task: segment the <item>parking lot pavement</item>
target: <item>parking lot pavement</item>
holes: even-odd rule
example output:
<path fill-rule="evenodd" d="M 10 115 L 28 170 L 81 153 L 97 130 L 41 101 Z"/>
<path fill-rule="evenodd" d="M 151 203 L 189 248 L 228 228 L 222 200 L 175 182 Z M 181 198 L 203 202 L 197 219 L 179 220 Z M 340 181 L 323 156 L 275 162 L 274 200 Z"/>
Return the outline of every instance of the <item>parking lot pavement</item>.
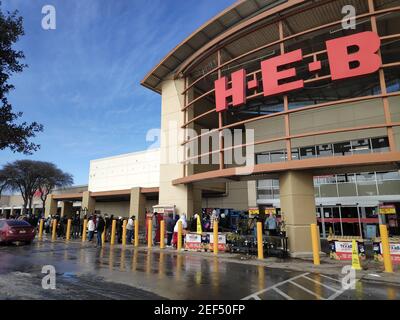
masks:
<path fill-rule="evenodd" d="M 312 300 L 335 299 L 400 299 L 400 286 L 386 283 L 372 283 L 362 279 L 357 281 L 354 289 L 345 290 L 342 288 L 340 274 L 328 276 L 317 272 L 304 272 L 266 267 L 262 265 L 246 264 L 202 255 L 177 253 L 170 251 L 135 249 L 131 246 L 124 249 L 120 246 L 97 248 L 90 244 L 55 242 L 35 243 L 30 246 L 14 246 L 0 247 L 0 299 L 212 299 L 264 299 L 268 300 L 285 299 L 294 300 L 301 299 Z M 56 273 L 56 290 L 42 289 L 42 279 L 47 275 L 42 273 L 42 268 L 47 265 L 54 266 Z"/>

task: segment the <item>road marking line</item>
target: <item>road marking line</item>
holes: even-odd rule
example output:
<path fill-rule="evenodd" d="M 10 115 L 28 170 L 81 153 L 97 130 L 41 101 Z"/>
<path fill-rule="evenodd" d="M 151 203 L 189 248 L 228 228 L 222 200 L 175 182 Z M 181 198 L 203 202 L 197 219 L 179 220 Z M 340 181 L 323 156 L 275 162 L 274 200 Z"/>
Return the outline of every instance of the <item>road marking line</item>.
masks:
<path fill-rule="evenodd" d="M 340 291 L 335 288 L 331 287 L 327 285 L 317 281 L 309 277 L 305 276 L 303 277 L 305 278 L 324 287 L 331 290 L 335 292 L 336 292 Z"/>
<path fill-rule="evenodd" d="M 285 293 L 280 290 L 281 289 L 276 288 L 272 288 L 272 289 L 282 296 L 288 300 L 294 300 L 294 299 Z"/>
<path fill-rule="evenodd" d="M 254 293 L 250 295 L 245 297 L 246 298 L 242 298 L 242 300 L 249 300 L 247 299 L 256 295 L 257 296 L 258 296 L 263 293 L 276 288 L 277 287 L 290 281 L 293 280 L 297 279 L 309 274 L 310 273 L 304 273 L 302 274 L 301 274 L 292 278 L 285 280 L 274 285 L 270 287 L 268 287 L 264 289 Z"/>
<path fill-rule="evenodd" d="M 341 283 L 341 280 L 336 279 L 322 274 L 319 275 L 323 277 L 331 280 L 334 281 Z"/>
<path fill-rule="evenodd" d="M 296 286 L 302 290 L 312 295 L 313 295 L 319 299 L 324 300 L 326 299 L 316 293 L 311 291 L 311 290 L 308 289 L 295 282 L 291 281 L 288 282 Z"/>

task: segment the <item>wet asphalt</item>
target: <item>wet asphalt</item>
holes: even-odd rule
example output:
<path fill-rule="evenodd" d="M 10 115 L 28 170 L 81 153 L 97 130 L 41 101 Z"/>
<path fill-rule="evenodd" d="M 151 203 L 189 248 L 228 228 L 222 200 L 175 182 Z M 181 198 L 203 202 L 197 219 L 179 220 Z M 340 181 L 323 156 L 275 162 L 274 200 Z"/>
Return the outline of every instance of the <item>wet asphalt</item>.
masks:
<path fill-rule="evenodd" d="M 269 268 L 255 265 L 223 261 L 213 257 L 205 257 L 194 254 L 179 254 L 169 251 L 160 252 L 137 249 L 105 246 L 101 249 L 90 245 L 71 242 L 67 244 L 62 242 L 35 242 L 29 246 L 0 246 L 0 300 L 15 299 L 64 299 L 81 300 L 136 299 L 149 300 L 153 299 L 206 300 L 248 299 L 253 300 L 353 300 L 377 299 L 382 300 L 400 300 L 400 286 L 392 284 L 376 283 L 364 280 L 357 281 L 354 289 L 343 289 L 340 279 L 341 275 L 336 276 Z M 56 274 L 56 289 L 42 289 L 42 278 L 47 275 L 42 272 L 42 268 L 47 265 L 55 266 Z"/>

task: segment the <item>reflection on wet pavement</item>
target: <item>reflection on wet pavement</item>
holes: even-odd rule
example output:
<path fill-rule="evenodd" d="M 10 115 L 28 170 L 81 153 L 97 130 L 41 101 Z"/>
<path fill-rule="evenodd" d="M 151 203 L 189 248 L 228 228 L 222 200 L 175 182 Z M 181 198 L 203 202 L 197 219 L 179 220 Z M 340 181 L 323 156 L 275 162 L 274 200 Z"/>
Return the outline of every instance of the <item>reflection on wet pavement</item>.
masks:
<path fill-rule="evenodd" d="M 38 299 L 42 298 L 55 299 L 160 299 L 254 299 L 258 300 L 297 299 L 319 300 L 326 299 L 400 299 L 400 287 L 394 285 L 376 284 L 361 280 L 357 281 L 355 290 L 343 290 L 339 277 L 269 268 L 263 266 L 223 261 L 213 256 L 206 257 L 193 254 L 178 254 L 172 251 L 148 251 L 140 249 L 115 247 L 96 248 L 78 243 L 43 242 L 28 246 L 16 246 L 0 247 L 0 285 L 4 288 L 0 299 L 19 298 Z M 40 287 L 42 276 L 41 270 L 43 265 L 54 265 L 57 273 L 57 290 L 50 292 Z"/>

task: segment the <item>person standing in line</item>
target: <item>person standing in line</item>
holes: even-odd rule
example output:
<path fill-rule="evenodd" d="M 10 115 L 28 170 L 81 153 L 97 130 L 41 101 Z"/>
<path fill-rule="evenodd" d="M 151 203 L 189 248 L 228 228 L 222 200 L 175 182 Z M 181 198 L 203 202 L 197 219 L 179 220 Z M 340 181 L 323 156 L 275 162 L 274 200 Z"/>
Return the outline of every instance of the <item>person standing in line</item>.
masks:
<path fill-rule="evenodd" d="M 158 241 L 159 243 L 159 233 L 157 237 L 157 231 L 159 228 L 159 226 L 158 213 L 156 212 L 155 211 L 152 217 L 152 233 L 153 245 L 155 245 Z"/>
<path fill-rule="evenodd" d="M 97 220 L 97 247 L 102 247 L 102 235 L 105 229 L 105 221 L 103 217 L 102 217 L 100 213 Z"/>
<path fill-rule="evenodd" d="M 131 244 L 133 239 L 134 225 L 135 216 L 131 216 L 128 220 L 126 227 L 127 233 L 127 238 L 126 240 L 128 244 Z"/>
<path fill-rule="evenodd" d="M 268 233 L 269 236 L 275 236 L 277 233 L 277 221 L 275 215 L 271 214 L 270 214 L 266 221 L 266 226 Z"/>
<path fill-rule="evenodd" d="M 170 247 L 171 247 L 171 243 L 174 230 L 175 222 L 173 218 L 173 214 L 170 213 L 166 218 L 166 224 L 167 242 L 167 246 Z"/>
<path fill-rule="evenodd" d="M 177 247 L 178 239 L 178 235 L 179 221 L 183 222 L 182 223 L 182 231 L 187 229 L 187 225 L 186 216 L 184 213 L 180 216 L 179 220 L 176 223 L 174 227 L 173 239 L 173 243 L 174 247 Z M 182 235 L 183 237 L 183 234 Z"/>
<path fill-rule="evenodd" d="M 110 238 L 111 232 L 111 221 L 107 213 L 104 215 L 105 225 L 105 241 L 108 242 Z"/>
<path fill-rule="evenodd" d="M 80 235 L 80 215 L 78 210 L 74 215 L 72 223 L 73 225 L 73 229 L 72 238 L 74 239 L 78 239 Z"/>
<path fill-rule="evenodd" d="M 108 228 L 106 232 L 107 232 L 107 236 L 109 240 L 107 241 L 111 241 L 112 225 L 114 219 L 114 215 L 112 213 L 109 218 L 109 224 Z"/>
<path fill-rule="evenodd" d="M 89 217 L 88 226 L 88 241 L 90 242 L 92 241 L 95 229 L 95 225 L 94 222 L 93 217 Z M 83 231 L 86 232 L 86 231 L 87 230 Z"/>
<path fill-rule="evenodd" d="M 50 215 L 49 215 L 45 221 L 45 233 L 48 234 L 50 233 L 51 225 L 51 223 L 52 219 Z"/>
<path fill-rule="evenodd" d="M 84 232 L 86 233 L 86 230 L 83 230 L 84 222 L 85 219 L 88 219 L 87 214 L 84 214 L 82 218 L 80 220 L 80 233 L 82 237 Z"/>

